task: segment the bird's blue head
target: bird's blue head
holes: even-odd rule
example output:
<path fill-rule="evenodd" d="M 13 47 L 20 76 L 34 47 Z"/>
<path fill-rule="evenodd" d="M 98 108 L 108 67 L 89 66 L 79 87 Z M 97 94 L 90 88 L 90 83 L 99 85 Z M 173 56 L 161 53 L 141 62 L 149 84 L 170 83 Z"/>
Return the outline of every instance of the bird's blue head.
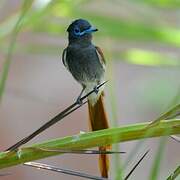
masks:
<path fill-rule="evenodd" d="M 78 19 L 74 21 L 69 25 L 69 26 L 67 30 L 69 34 L 69 38 L 70 40 L 77 39 L 81 39 L 85 38 L 86 39 L 90 38 L 91 40 L 92 33 L 97 31 L 99 30 L 91 26 L 91 24 L 86 20 L 82 19 Z"/>

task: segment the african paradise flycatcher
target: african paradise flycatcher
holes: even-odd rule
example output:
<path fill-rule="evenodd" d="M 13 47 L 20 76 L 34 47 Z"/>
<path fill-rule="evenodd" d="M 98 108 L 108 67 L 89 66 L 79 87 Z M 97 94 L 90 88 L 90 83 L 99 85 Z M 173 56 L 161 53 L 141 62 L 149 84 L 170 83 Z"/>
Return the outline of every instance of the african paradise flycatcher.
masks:
<path fill-rule="evenodd" d="M 89 22 L 83 19 L 77 19 L 70 24 L 67 30 L 68 34 L 68 38 L 69 42 L 67 47 L 63 50 L 62 60 L 65 67 L 69 70 L 72 75 L 82 86 L 82 90 L 80 94 L 76 100 L 81 104 L 80 99 L 83 92 L 84 91 L 87 93 L 93 89 L 96 89 L 97 85 L 101 84 L 104 80 L 105 68 L 105 60 L 102 52 L 100 48 L 92 44 L 92 33 L 98 31 L 95 27 L 94 29 Z M 96 93 L 91 94 L 88 98 L 88 105 L 89 113 L 90 127 L 92 131 L 94 131 L 109 128 L 106 112 L 104 107 L 103 98 L 103 90 L 97 90 Z M 102 177 L 108 177 L 109 162 L 109 158 L 107 154 L 100 154 L 99 160 L 99 164 Z M 100 151 L 104 151 L 110 148 L 110 146 L 102 146 L 104 147 L 99 147 Z"/>

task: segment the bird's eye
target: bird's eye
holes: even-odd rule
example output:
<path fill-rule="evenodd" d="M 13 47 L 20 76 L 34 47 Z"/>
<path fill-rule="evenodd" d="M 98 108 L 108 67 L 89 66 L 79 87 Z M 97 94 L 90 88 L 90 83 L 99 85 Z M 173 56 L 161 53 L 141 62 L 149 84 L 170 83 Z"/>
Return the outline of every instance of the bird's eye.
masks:
<path fill-rule="evenodd" d="M 80 31 L 77 27 L 75 30 L 76 33 L 80 32 Z"/>
<path fill-rule="evenodd" d="M 80 33 L 80 29 L 77 27 L 75 27 L 74 32 L 75 35 L 79 35 Z"/>

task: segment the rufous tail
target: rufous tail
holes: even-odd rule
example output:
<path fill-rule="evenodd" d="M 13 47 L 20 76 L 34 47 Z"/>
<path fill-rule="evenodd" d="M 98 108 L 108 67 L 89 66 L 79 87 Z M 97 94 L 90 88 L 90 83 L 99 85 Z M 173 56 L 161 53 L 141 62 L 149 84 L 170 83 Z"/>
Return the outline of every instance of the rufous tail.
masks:
<path fill-rule="evenodd" d="M 94 131 L 109 128 L 108 120 L 107 117 L 106 112 L 104 106 L 103 97 L 103 93 L 99 96 L 98 100 L 94 103 L 90 101 L 92 100 L 88 100 L 89 117 L 90 123 L 90 127 L 92 131 Z M 102 177 L 108 177 L 109 163 L 109 156 L 106 154 L 100 154 L 99 157 L 99 165 Z M 99 147 L 100 152 L 101 151 L 105 151 L 111 148 L 111 146 L 101 146 L 103 147 Z"/>

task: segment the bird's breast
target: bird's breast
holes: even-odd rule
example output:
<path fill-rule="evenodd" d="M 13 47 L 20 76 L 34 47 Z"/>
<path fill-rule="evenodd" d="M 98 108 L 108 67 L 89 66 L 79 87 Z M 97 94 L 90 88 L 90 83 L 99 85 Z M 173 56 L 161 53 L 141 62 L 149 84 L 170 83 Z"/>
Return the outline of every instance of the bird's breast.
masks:
<path fill-rule="evenodd" d="M 104 71 L 105 71 L 100 61 L 97 56 L 95 47 L 89 46 L 91 47 L 80 48 L 76 48 L 78 47 L 68 49 L 67 55 L 67 59 L 68 67 L 74 78 L 82 84 L 92 83 L 96 83 L 101 81 L 104 77 Z"/>

